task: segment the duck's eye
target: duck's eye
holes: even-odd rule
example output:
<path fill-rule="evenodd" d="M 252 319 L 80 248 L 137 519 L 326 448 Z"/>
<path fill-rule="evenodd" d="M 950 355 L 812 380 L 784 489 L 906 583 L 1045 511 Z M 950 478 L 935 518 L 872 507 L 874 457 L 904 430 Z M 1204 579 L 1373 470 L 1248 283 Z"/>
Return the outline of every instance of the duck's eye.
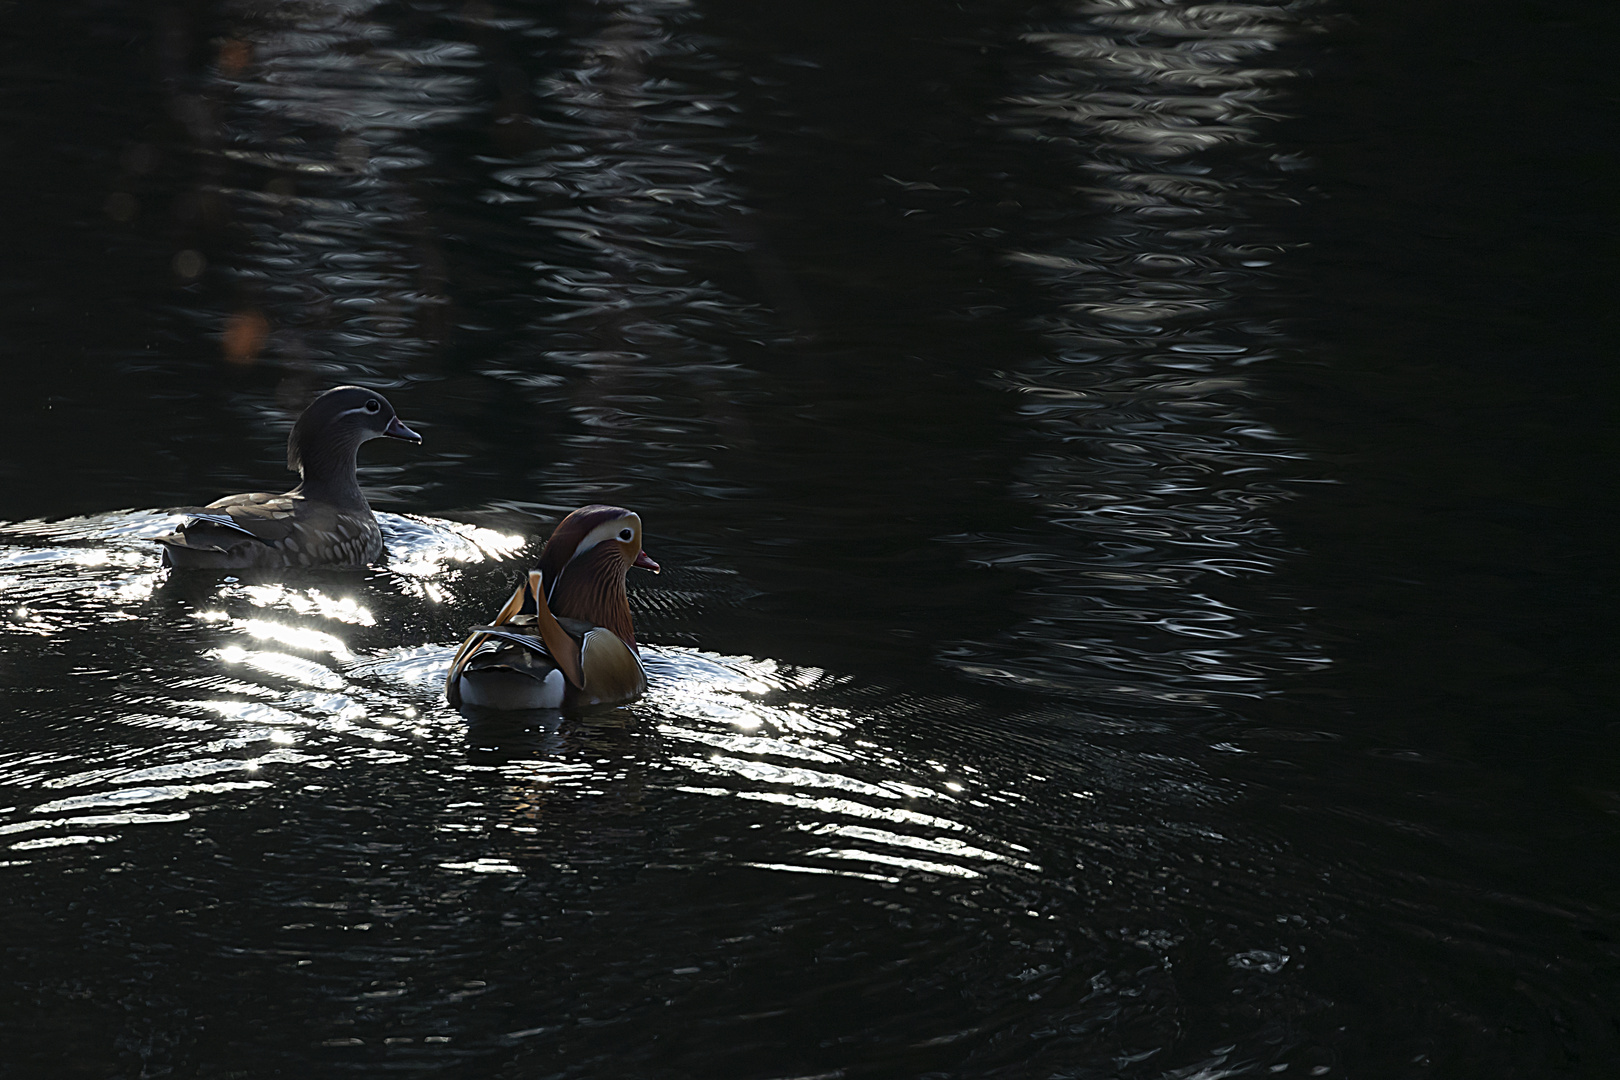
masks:
<path fill-rule="evenodd" d="M 369 399 L 365 404 L 365 410 L 369 413 L 375 413 L 379 412 L 381 407 L 380 402 L 376 399 Z"/>
<path fill-rule="evenodd" d="M 626 527 L 619 532 L 618 539 L 624 542 L 630 542 L 633 538 L 634 534 L 632 528 Z"/>

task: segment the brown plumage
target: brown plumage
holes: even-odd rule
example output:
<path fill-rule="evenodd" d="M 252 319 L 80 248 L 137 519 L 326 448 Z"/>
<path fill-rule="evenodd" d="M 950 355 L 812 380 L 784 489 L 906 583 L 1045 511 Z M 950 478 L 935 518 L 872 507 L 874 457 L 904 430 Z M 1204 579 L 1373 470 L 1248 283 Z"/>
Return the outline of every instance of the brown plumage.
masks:
<path fill-rule="evenodd" d="M 497 709 L 527 709 L 622 703 L 638 697 L 646 688 L 626 593 L 626 577 L 632 565 L 658 571 L 658 565 L 642 551 L 640 518 L 619 507 L 592 505 L 575 511 L 558 524 L 540 559 L 490 625 L 474 627 L 454 657 L 446 678 L 446 697 L 455 708 L 465 705 Z"/>
<path fill-rule="evenodd" d="M 422 437 L 401 422 L 384 396 L 362 387 L 348 386 L 331 389 L 316 398 L 296 422 L 288 441 L 288 468 L 300 474 L 301 484 L 284 494 L 252 493 L 224 497 L 203 507 L 184 510 L 188 518 L 175 532 L 155 539 L 163 545 L 166 566 L 220 569 L 328 565 L 361 565 L 376 560 L 384 550 L 380 529 L 358 483 L 356 472 L 358 447 L 372 438 L 389 437 L 420 443 Z"/>

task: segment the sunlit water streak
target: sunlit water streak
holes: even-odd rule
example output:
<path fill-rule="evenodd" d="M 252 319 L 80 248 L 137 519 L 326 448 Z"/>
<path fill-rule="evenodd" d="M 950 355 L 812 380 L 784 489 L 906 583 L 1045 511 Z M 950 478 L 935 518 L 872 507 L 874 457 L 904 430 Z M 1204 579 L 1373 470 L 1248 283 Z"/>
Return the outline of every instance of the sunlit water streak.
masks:
<path fill-rule="evenodd" d="M 455 639 L 383 645 L 404 603 L 425 599 L 457 609 L 471 605 L 458 593 L 467 567 L 510 556 L 526 547 L 523 537 L 451 522 L 381 515 L 390 560 L 385 571 L 334 575 L 306 586 L 227 575 L 165 575 L 151 540 L 173 524 L 171 514 L 130 512 L 96 518 L 3 526 L 3 560 L 14 569 L 0 592 L 12 639 L 38 638 L 35 648 L 106 655 L 93 641 L 107 623 L 143 621 L 148 645 L 125 644 L 119 672 L 77 665 L 75 675 L 106 680 L 119 706 L 96 722 L 101 749 L 0 756 L 0 783 L 19 792 L 5 831 L 31 833 L 9 845 L 14 862 L 30 851 L 116 839 L 116 834 L 86 834 L 86 827 L 180 822 L 273 785 L 296 784 L 331 769 L 419 766 L 422 740 L 460 741 L 461 722 L 442 702 L 442 682 Z M 704 796 L 770 803 L 797 819 L 769 860 L 749 859 L 747 865 L 898 881 L 905 868 L 972 879 L 1006 866 L 1038 871 L 1018 844 L 973 843 L 974 831 L 950 815 L 965 797 L 966 778 L 864 749 L 853 740 L 849 710 L 814 702 L 826 676 L 766 661 L 711 656 L 690 649 L 650 646 L 646 660 L 654 687 L 640 710 L 652 716 L 671 789 Z M 613 786 L 624 773 L 517 761 L 498 765 L 453 765 L 453 770 L 490 769 L 548 790 Z M 178 803 L 185 811 L 108 817 L 102 810 Z M 846 863 L 866 863 L 882 872 L 846 870 Z"/>
<path fill-rule="evenodd" d="M 1184 4 L 1144 0 L 1098 0 L 1023 35 L 1037 53 L 997 119 L 1011 138 L 1033 141 L 1070 169 L 1085 211 L 1004 251 L 1004 260 L 1036 280 L 1052 300 L 1040 324 L 1047 354 L 995 377 L 1043 443 L 1020 468 L 1017 491 L 1051 528 L 1043 534 L 958 538 L 983 563 L 1030 575 L 1027 620 L 989 650 L 972 643 L 950 651 L 949 663 L 980 677 L 1171 707 L 1268 692 L 1277 674 L 1306 672 L 1326 662 L 1277 599 L 1269 611 L 1255 610 L 1248 588 L 1230 584 L 1270 573 L 1287 548 L 1265 511 L 1297 486 L 1303 452 L 1255 416 L 1251 367 L 1297 347 L 1253 299 L 1276 287 L 1273 268 L 1286 244 L 1252 222 L 1255 207 L 1290 196 L 1253 145 L 1260 129 L 1287 108 L 1286 85 L 1297 73 L 1271 61 L 1279 44 L 1311 29 L 1296 5 Z"/>

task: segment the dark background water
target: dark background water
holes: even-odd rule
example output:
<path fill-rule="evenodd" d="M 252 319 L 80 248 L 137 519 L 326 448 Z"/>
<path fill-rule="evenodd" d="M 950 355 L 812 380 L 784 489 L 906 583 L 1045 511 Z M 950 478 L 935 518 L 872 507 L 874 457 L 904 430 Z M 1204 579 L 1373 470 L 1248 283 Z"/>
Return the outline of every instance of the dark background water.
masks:
<path fill-rule="evenodd" d="M 1601 1077 L 1620 1066 L 1614 591 L 1617 12 L 1602 3 L 709 3 L 350 3 L 17 3 L 0 8 L 0 344 L 5 366 L 0 447 L 0 1076 L 218 1076 L 404 1072 L 472 1076 Z M 468 725 L 439 702 L 435 684 L 463 626 L 487 616 L 561 512 L 599 498 L 638 509 L 666 574 L 633 583 L 655 691 L 632 708 L 516 730 Z M 149 542 L 168 507 L 283 485 L 284 434 L 309 393 L 348 380 L 382 388 L 427 444 L 367 447 L 361 478 L 386 520 L 388 567 L 242 580 L 162 580 Z"/>

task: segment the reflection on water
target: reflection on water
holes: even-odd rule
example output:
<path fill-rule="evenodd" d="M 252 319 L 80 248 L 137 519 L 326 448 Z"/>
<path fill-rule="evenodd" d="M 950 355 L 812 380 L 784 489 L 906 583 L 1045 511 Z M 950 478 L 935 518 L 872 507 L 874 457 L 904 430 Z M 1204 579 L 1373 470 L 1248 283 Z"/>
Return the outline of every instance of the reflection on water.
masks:
<path fill-rule="evenodd" d="M 319 385 L 358 381 L 391 386 L 401 366 L 443 334 L 444 260 L 407 175 L 427 160 L 406 135 L 468 118 L 474 109 L 476 58 L 470 45 L 452 42 L 401 43 L 376 16 L 377 2 L 314 2 L 290 9 L 280 4 L 236 4 L 229 37 L 221 43 L 209 95 L 181 100 L 199 130 L 206 155 L 199 195 L 223 202 L 221 210 L 249 239 L 219 254 L 218 269 L 229 281 L 235 302 L 222 327 L 228 360 L 248 365 L 266 354 Z M 216 311 L 197 313 L 212 323 Z"/>
<path fill-rule="evenodd" d="M 440 421 L 454 425 L 429 468 L 464 465 L 463 439 L 475 439 L 480 467 L 505 459 L 502 505 L 552 510 L 603 499 L 649 478 L 701 497 L 735 497 L 743 488 L 711 478 L 712 458 L 741 426 L 736 396 L 746 385 L 727 343 L 760 334 L 758 313 L 720 288 L 693 257 L 739 256 L 738 191 L 727 181 L 727 158 L 750 140 L 728 129 L 737 111 L 712 60 L 676 43 L 674 28 L 692 19 L 685 3 L 593 4 L 565 31 L 539 16 L 472 7 L 432 17 L 406 41 L 375 2 L 236 6 L 205 93 L 178 101 L 203 152 L 196 193 L 229 228 L 227 245 L 209 253 L 209 305 L 187 313 L 220 342 L 226 362 L 276 372 L 283 403 L 324 385 L 354 381 L 395 391 L 427 377 L 457 386 L 460 400 Z M 547 427 L 573 430 L 565 459 L 537 461 L 536 446 L 557 437 Z M 422 371 L 453 340 L 468 354 L 450 370 Z M 265 401 L 254 393 L 236 406 L 257 423 Z M 499 257 L 450 284 L 453 269 Z M 486 128 L 490 144 L 469 145 L 468 131 Z M 372 487 L 395 471 L 372 467 Z M 395 484 L 396 497 L 422 492 Z"/>
<path fill-rule="evenodd" d="M 1189 705 L 1231 693 L 1258 696 L 1275 673 L 1304 671 L 1325 662 L 1274 598 L 1256 611 L 1254 589 L 1236 583 L 1270 573 L 1284 549 L 1265 508 L 1288 496 L 1302 453 L 1254 414 L 1253 366 L 1294 347 L 1253 297 L 1275 287 L 1281 240 L 1252 221 L 1268 198 L 1283 198 L 1259 133 L 1283 106 L 1286 82 L 1297 74 L 1274 61 L 1278 44 L 1309 29 L 1295 7 L 1216 3 L 1191 6 L 1111 1 L 1076 5 L 1072 18 L 1024 34 L 1038 52 L 996 118 L 1011 138 L 1036 143 L 1063 166 L 1085 207 L 1014 239 L 1003 255 L 1050 297 L 1040 321 L 1044 353 L 995 376 L 1041 443 L 1020 466 L 1014 491 L 1033 505 L 1048 528 L 1041 533 L 961 538 L 978 560 L 1032 576 L 1024 597 L 1025 619 L 991 649 L 969 643 L 950 650 L 951 662 L 979 676 L 1130 700 Z"/>
<path fill-rule="evenodd" d="M 4 560 L 17 570 L 0 581 L 0 606 L 10 615 L 6 628 L 46 638 L 36 674 L 60 663 L 74 683 L 101 686 L 87 701 L 92 714 L 62 716 L 60 750 L 14 756 L 0 766 L 2 781 L 47 793 L 69 788 L 83 793 L 11 809 L 46 815 L 184 800 L 189 810 L 175 814 L 95 815 L 9 823 L 10 831 L 47 829 L 64 835 L 27 838 L 13 852 L 84 842 L 83 827 L 177 822 L 240 793 L 265 788 L 284 770 L 325 769 L 348 756 L 375 764 L 409 761 L 392 746 L 431 734 L 418 717 L 418 705 L 346 675 L 360 660 L 361 635 L 380 633 L 371 603 L 337 591 L 385 589 L 384 598 L 396 604 L 443 596 L 422 581 L 456 582 L 466 566 L 514 553 L 525 539 L 470 525 L 382 515 L 389 547 L 401 556 L 401 570 L 311 575 L 309 586 L 212 576 L 171 575 L 158 569 L 150 540 L 173 526 L 173 514 L 128 512 L 101 517 L 4 526 Z M 72 772 L 40 778 L 40 766 L 71 763 Z M 253 779 L 194 782 L 195 778 L 233 773 Z M 83 731 L 95 731 L 96 750 L 79 741 Z"/>
<path fill-rule="evenodd" d="M 517 552 L 524 538 L 451 522 L 382 515 L 392 564 L 383 572 L 326 574 L 329 584 L 305 586 L 179 575 L 165 585 L 147 541 L 173 524 L 171 515 L 130 513 L 97 518 L 6 526 L 7 562 L 27 569 L 3 582 L 0 605 L 12 611 L 12 629 L 64 640 L 112 621 L 141 623 L 159 642 L 137 650 L 147 662 L 121 674 L 75 667 L 76 677 L 101 677 L 113 686 L 117 708 L 95 720 L 157 734 L 161 741 L 129 743 L 105 731 L 101 756 L 74 745 L 59 756 L 28 754 L 0 764 L 0 782 L 36 790 L 45 801 L 10 808 L 19 817 L 0 828 L 31 835 L 8 846 L 13 855 L 71 843 L 112 842 L 116 833 L 86 834 L 85 828 L 180 822 L 273 784 L 294 784 L 335 766 L 412 764 L 411 744 L 425 739 L 461 743 L 460 721 L 441 701 L 442 683 L 454 646 L 447 642 L 385 644 L 413 602 L 425 598 L 460 609 L 475 605 L 457 593 L 463 567 Z M 652 645 L 645 659 L 654 684 L 644 706 L 661 745 L 662 771 L 686 776 L 657 785 L 690 794 L 766 802 L 800 817 L 770 860 L 743 864 L 802 873 L 851 874 L 894 883 L 896 876 L 842 868 L 847 861 L 975 878 L 987 863 L 1040 870 L 1014 854 L 969 843 L 974 831 L 949 817 L 951 806 L 973 801 L 974 769 L 912 763 L 861 747 L 849 709 L 818 702 L 819 692 L 840 682 L 820 671 Z M 572 754 L 569 738 L 556 738 L 558 717 L 539 717 L 552 738 L 518 741 L 515 755 L 476 753 L 453 771 L 492 771 L 517 785 L 525 819 L 536 817 L 551 791 L 582 789 L 601 796 L 628 780 L 624 761 L 588 763 L 543 760 Z M 99 810 L 186 801 L 186 812 L 108 816 Z M 331 595 L 346 577 L 372 599 Z M 71 762 L 77 767 L 64 775 L 41 774 L 40 768 Z M 466 738 L 473 748 L 493 733 L 486 725 Z M 48 546 L 76 542 L 110 542 L 110 548 Z M 252 778 L 201 781 L 226 773 Z M 381 628 L 373 607 L 388 605 Z"/>
<path fill-rule="evenodd" d="M 12 873 L 67 869 L 146 878 L 148 845 L 202 851 L 236 848 L 241 820 L 255 822 L 263 855 L 216 872 L 284 883 L 257 902 L 264 926 L 239 925 L 231 955 L 314 965 L 343 985 L 385 987 L 420 964 L 451 963 L 404 944 L 321 946 L 325 934 L 397 933 L 476 902 L 462 890 L 505 880 L 541 888 L 576 957 L 643 934 L 650 897 L 688 895 L 696 883 L 720 874 L 738 896 L 786 889 L 768 911 L 735 910 L 719 944 L 686 940 L 707 932 L 677 905 L 657 933 L 675 935 L 649 952 L 638 980 L 698 979 L 694 986 L 660 989 L 682 1016 L 709 1016 L 703 984 L 726 969 L 752 986 L 760 1008 L 723 1021 L 761 1032 L 807 1002 L 823 1001 L 866 963 L 851 943 L 875 932 L 898 977 L 925 957 L 933 967 L 914 986 L 914 1023 L 949 1045 L 988 1034 L 947 987 L 984 962 L 1006 970 L 1005 999 L 1033 1002 L 1075 974 L 1041 944 L 1085 879 L 1161 859 L 1228 842 L 1197 818 L 1225 798 L 1190 764 L 1085 750 L 1034 768 L 1027 749 L 987 756 L 972 749 L 982 709 L 954 700 L 882 702 L 837 673 L 674 646 L 647 646 L 652 692 L 634 707 L 569 718 L 540 716 L 468 726 L 442 703 L 441 682 L 461 624 L 507 585 L 524 538 L 442 520 L 381 515 L 391 565 L 367 571 L 310 571 L 270 580 L 209 575 L 157 577 L 149 538 L 168 527 L 168 514 L 129 513 L 5 527 L 6 591 L 9 639 L 45 643 L 32 668 L 49 688 L 44 698 L 12 697 L 34 733 L 29 744 L 0 754 L 2 863 Z M 491 1051 L 538 1036 L 535 999 L 486 956 L 456 977 L 480 980 L 483 1002 L 457 1020 L 386 1036 Z M 827 975 L 789 988 L 774 984 L 779 947 L 830 919 L 847 926 L 819 951 Z M 363 1012 L 301 1021 L 315 1044 L 366 1046 L 386 1037 Z M 1158 782 L 1163 820 L 1144 828 L 1127 806 L 1105 804 Z M 592 898 L 626 873 L 662 881 L 641 902 L 624 893 L 604 912 Z M 1024 921 L 1005 956 L 981 955 L 976 924 Z M 1168 955 L 1186 940 L 1165 927 L 1128 930 L 1126 947 Z M 831 912 L 796 879 L 894 891 L 841 898 Z M 1047 830 L 1076 811 L 1088 853 L 1078 862 Z M 525 944 L 516 970 L 547 964 L 555 934 Z M 721 1042 L 698 1055 L 723 1071 L 751 1053 Z M 1271 932 L 1244 940 L 1244 955 L 1287 955 Z M 1001 718 L 1016 747 L 1042 724 L 1029 715 Z M 325 900 L 352 872 L 367 900 Z M 677 595 L 702 585 L 672 566 L 668 588 Z M 895 710 L 932 718 L 933 742 Z M 1132 919 L 1164 920 L 1138 895 Z M 660 580 L 636 604 L 656 609 Z M 936 904 L 961 904 L 957 926 Z M 312 991 L 297 978 L 286 989 L 297 999 Z M 1118 992 L 1141 994 L 1139 977 Z M 141 633 L 107 639 L 129 624 Z"/>

